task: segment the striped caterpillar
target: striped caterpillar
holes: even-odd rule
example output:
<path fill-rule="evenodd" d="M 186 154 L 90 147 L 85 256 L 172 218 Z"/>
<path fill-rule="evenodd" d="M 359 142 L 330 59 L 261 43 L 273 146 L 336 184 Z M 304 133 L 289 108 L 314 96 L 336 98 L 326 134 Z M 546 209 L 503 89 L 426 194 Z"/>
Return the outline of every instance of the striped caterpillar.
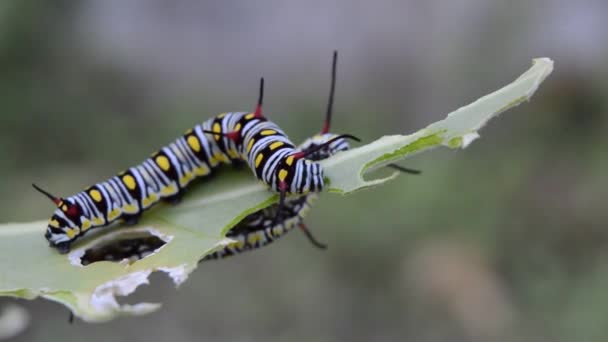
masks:
<path fill-rule="evenodd" d="M 120 173 L 106 181 L 95 184 L 76 194 L 65 198 L 57 197 L 33 184 L 34 188 L 48 197 L 58 207 L 49 221 L 45 237 L 61 254 L 69 252 L 72 243 L 92 228 L 105 226 L 121 220 L 128 224 L 135 224 L 144 211 L 162 200 L 173 202 L 179 201 L 184 190 L 195 178 L 206 176 L 222 164 L 231 164 L 238 161 L 246 161 L 256 177 L 267 185 L 272 190 L 279 193 L 279 208 L 284 207 L 286 195 L 303 195 L 322 191 L 324 185 L 323 170 L 319 164 L 307 158 L 335 141 L 347 138 L 359 140 L 352 135 L 339 135 L 316 147 L 307 151 L 296 150 L 283 131 L 274 123 L 266 119 L 262 113 L 264 83 L 262 78 L 256 111 L 250 113 L 244 112 L 223 113 L 200 124 L 189 130 L 175 141 L 164 147 L 140 164 Z M 326 123 L 323 133 L 327 133 L 328 127 Z"/>

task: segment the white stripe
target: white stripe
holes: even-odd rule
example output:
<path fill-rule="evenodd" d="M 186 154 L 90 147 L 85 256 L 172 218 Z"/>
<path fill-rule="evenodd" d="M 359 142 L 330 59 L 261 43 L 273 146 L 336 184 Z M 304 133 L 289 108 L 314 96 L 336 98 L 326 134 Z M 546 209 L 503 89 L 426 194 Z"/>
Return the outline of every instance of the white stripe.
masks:
<path fill-rule="evenodd" d="M 87 217 L 87 218 L 90 217 L 90 211 L 88 207 L 86 206 L 86 202 L 81 198 L 82 194 L 82 192 L 72 196 L 72 197 L 78 204 L 82 210 L 83 211 L 82 216 Z"/>
<path fill-rule="evenodd" d="M 143 165 L 139 165 L 129 169 L 130 173 L 135 179 L 137 183 L 140 190 L 140 199 L 146 198 L 147 196 L 147 183 L 143 176 L 146 175 L 149 177 L 151 177 L 145 169 L 144 171 L 144 167 Z"/>

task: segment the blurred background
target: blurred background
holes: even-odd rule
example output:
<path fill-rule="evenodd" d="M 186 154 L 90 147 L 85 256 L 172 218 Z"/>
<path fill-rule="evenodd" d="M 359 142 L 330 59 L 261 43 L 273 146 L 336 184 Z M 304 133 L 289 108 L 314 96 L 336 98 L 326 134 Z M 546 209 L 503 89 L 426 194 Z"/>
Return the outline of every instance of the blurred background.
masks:
<path fill-rule="evenodd" d="M 313 248 L 302 234 L 295 232 L 267 248 L 219 262 L 202 264 L 177 291 L 166 275 L 153 275 L 151 285 L 142 287 L 134 297 L 165 303 L 159 312 L 143 317 L 126 317 L 104 324 L 67 323 L 67 310 L 54 302 L 0 299 L 0 306 L 21 305 L 30 314 L 30 324 L 13 341 L 186 341 L 399 341 L 605 341 L 608 337 L 608 177 L 608 96 L 608 3 L 602 0 L 577 2 L 561 0 L 492 2 L 480 0 L 438 1 L 311 1 L 299 3 L 271 1 L 34 1 L 0 1 L 0 156 L 1 222 L 47 219 L 53 209 L 29 186 L 33 180 L 60 194 L 71 194 L 137 162 L 193 125 L 224 111 L 253 110 L 260 75 L 266 78 L 265 112 L 298 142 L 320 130 L 329 87 L 331 50 L 340 50 L 334 131 L 353 133 L 369 142 L 385 134 L 410 133 L 508 83 L 530 66 L 532 57 L 553 57 L 556 69 L 531 100 L 496 119 L 480 132 L 483 138 L 464 151 L 437 150 L 408 160 L 404 165 L 424 170 L 421 176 L 403 176 L 389 185 L 346 197 L 323 195 L 308 218 L 308 225 L 330 248 L 324 252 Z"/>

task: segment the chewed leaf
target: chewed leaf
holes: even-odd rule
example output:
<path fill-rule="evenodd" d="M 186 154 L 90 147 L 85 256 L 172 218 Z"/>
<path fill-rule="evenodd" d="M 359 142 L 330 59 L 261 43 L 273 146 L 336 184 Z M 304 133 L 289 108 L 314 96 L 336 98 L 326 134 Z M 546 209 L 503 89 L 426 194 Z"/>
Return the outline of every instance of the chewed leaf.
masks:
<path fill-rule="evenodd" d="M 237 171 L 226 169 L 213 179 L 191 187 L 182 202 L 178 206 L 159 205 L 145 214 L 139 224 L 129 227 L 121 226 L 99 229 L 75 243 L 70 254 L 62 255 L 48 246 L 43 237 L 46 221 L 0 224 L 0 295 L 31 299 L 41 297 L 61 303 L 82 319 L 91 322 L 105 321 L 122 314 L 135 315 L 148 313 L 159 308 L 160 304 L 142 303 L 131 305 L 120 305 L 115 297 L 128 295 L 147 282 L 151 272 L 164 272 L 179 286 L 196 267 L 200 259 L 230 242 L 224 237 L 226 232 L 247 215 L 275 203 L 278 197 L 256 181 L 249 170 Z M 322 162 L 328 181 L 328 191 L 345 194 L 382 183 L 394 178 L 396 174 L 384 179 L 366 180 L 362 177 L 371 170 L 441 145 L 453 148 L 466 147 L 479 136 L 477 132 L 486 122 L 503 111 L 530 98 L 539 85 L 552 72 L 553 64 L 551 60 L 543 58 L 534 60 L 534 65 L 514 82 L 501 89 L 451 113 L 446 118 L 410 135 L 385 136 L 369 144 L 337 155 Z"/>
<path fill-rule="evenodd" d="M 511 108 L 529 99 L 537 89 L 539 85 L 553 70 L 553 62 L 547 58 L 541 58 L 533 60 L 533 66 L 512 83 L 474 102 L 451 113 L 443 120 L 436 122 L 421 130 L 411 135 L 402 135 L 386 136 L 364 146 L 344 152 L 322 162 L 326 175 L 330 180 L 329 192 L 348 193 L 353 191 L 380 184 L 393 178 L 395 175 L 382 179 L 367 181 L 363 176 L 366 172 L 434 147 L 445 146 L 452 148 L 465 148 L 480 136 L 477 131 L 485 125 L 490 119 Z"/>

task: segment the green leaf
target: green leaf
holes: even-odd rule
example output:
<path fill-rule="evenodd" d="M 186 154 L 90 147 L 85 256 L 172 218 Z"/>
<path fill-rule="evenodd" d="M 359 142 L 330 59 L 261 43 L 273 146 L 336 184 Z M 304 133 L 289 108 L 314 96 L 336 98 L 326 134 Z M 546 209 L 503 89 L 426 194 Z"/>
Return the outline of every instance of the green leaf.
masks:
<path fill-rule="evenodd" d="M 145 214 L 138 225 L 127 227 L 120 226 L 98 229 L 74 244 L 70 253 L 63 256 L 48 246 L 43 236 L 47 221 L 0 224 L 0 295 L 31 299 L 40 297 L 59 302 L 71 309 L 75 315 L 87 321 L 94 322 L 109 320 L 121 314 L 140 315 L 156 310 L 161 304 L 141 303 L 133 305 L 119 305 L 114 296 L 125 296 L 133 292 L 139 285 L 147 283 L 150 273 L 156 271 L 166 272 L 177 285 L 181 284 L 196 267 L 199 259 L 229 242 L 224 236 L 229 229 L 247 215 L 276 202 L 277 197 L 256 181 L 249 170 L 238 171 L 226 169 L 213 179 L 192 188 L 178 206 L 159 205 Z M 410 135 L 385 136 L 371 143 L 337 155 L 322 162 L 327 179 L 329 191 L 344 194 L 381 184 L 397 176 L 396 174 L 380 179 L 364 180 L 364 174 L 376 168 L 438 146 L 447 146 L 451 148 L 465 147 L 478 137 L 477 131 L 492 117 L 530 98 L 540 84 L 552 71 L 553 63 L 549 58 L 535 59 L 532 67 L 509 85 L 449 114 L 446 118 Z M 119 238 L 138 236 L 155 236 L 166 242 L 149 256 L 134 262 L 96 262 L 82 267 L 79 259 L 90 248 Z"/>

